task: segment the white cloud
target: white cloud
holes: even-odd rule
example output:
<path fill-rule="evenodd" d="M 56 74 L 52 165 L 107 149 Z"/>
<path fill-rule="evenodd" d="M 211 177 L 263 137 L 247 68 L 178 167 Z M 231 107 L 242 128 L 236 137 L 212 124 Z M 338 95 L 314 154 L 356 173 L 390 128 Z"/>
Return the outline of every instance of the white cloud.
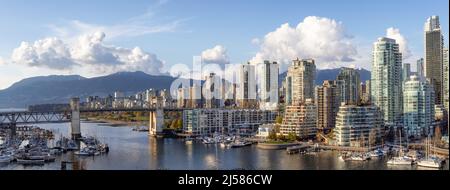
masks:
<path fill-rule="evenodd" d="M 36 66 L 38 67 L 43 66 L 60 70 L 64 69 L 68 69 L 72 67 L 77 64 L 70 58 L 70 50 L 64 42 L 59 39 L 55 38 L 47 38 L 40 40 L 33 42 L 35 43 L 22 42 L 18 48 L 14 49 L 12 54 L 11 59 L 14 63 L 25 64 L 31 66 Z"/>
<path fill-rule="evenodd" d="M 4 64 L 2 65 L 6 64 L 6 62 L 0 55 L 0 65 L 1 65 Z"/>
<path fill-rule="evenodd" d="M 220 45 L 216 45 L 216 46 L 210 49 L 205 50 L 201 53 L 202 61 L 205 63 L 213 63 L 221 65 L 223 64 L 227 64 L 229 63 L 229 59 L 228 57 L 226 48 Z"/>
<path fill-rule="evenodd" d="M 255 45 L 259 45 L 260 43 L 260 39 L 258 38 L 253 38 L 251 41 L 252 44 Z"/>
<path fill-rule="evenodd" d="M 296 58 L 312 58 L 316 60 L 316 64 L 318 68 L 322 68 L 326 66 L 332 65 L 336 67 L 341 64 L 354 61 L 354 58 L 357 54 L 356 49 L 351 40 L 352 38 L 345 30 L 343 24 L 332 19 L 313 16 L 308 16 L 295 27 L 291 27 L 287 22 L 275 30 L 265 35 L 264 39 L 260 40 L 260 49 L 252 59 L 251 63 L 259 63 L 266 59 L 273 61 L 278 61 L 282 63 L 289 63 Z"/>
<path fill-rule="evenodd" d="M 161 0 L 154 3 L 147 12 L 137 16 L 125 19 L 114 24 L 108 25 L 89 23 L 78 20 L 67 20 L 62 23 L 49 25 L 48 26 L 53 32 L 55 36 L 70 41 L 75 41 L 77 36 L 86 35 L 94 33 L 97 31 L 102 31 L 108 34 L 108 39 L 114 39 L 124 37 L 133 37 L 156 33 L 171 32 L 175 32 L 179 30 L 181 24 L 191 18 L 178 18 L 174 19 L 158 16 L 158 8 L 168 2 L 165 0 Z"/>
<path fill-rule="evenodd" d="M 391 27 L 386 30 L 386 35 L 388 38 L 395 39 L 396 41 L 399 45 L 399 49 L 402 54 L 402 58 L 405 59 L 406 59 L 412 56 L 411 52 L 408 46 L 408 42 L 406 38 L 401 34 L 399 29 L 392 27 Z"/>
<path fill-rule="evenodd" d="M 13 63 L 23 65 L 48 68 L 56 70 L 66 70 L 79 69 L 92 74 L 108 74 L 120 71 L 143 71 L 155 75 L 162 74 L 163 61 L 159 60 L 156 55 L 143 51 L 139 46 L 131 49 L 116 46 L 112 46 L 104 44 L 105 33 L 101 32 L 96 32 L 91 34 L 79 36 L 75 42 L 71 43 L 64 43 L 61 39 L 55 38 L 48 38 L 34 42 L 33 44 L 24 41 L 20 46 L 14 50 L 11 59 Z"/>

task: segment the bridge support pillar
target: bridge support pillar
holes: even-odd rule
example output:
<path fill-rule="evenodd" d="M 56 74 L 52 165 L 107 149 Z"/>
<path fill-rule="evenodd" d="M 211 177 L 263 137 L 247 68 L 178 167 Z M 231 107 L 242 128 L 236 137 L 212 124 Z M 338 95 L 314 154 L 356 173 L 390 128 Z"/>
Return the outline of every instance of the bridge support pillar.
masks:
<path fill-rule="evenodd" d="M 72 139 L 76 139 L 81 138 L 80 119 L 80 107 L 79 109 L 80 99 L 78 98 L 72 98 L 70 102 L 71 112 L 71 135 Z"/>
<path fill-rule="evenodd" d="M 13 140 L 14 140 L 16 136 L 16 132 L 17 126 L 15 122 L 14 122 L 10 124 L 10 139 Z"/>
<path fill-rule="evenodd" d="M 163 129 L 164 116 L 164 112 L 163 109 L 158 109 L 155 111 L 151 111 L 149 117 L 149 135 L 151 136 L 155 136 L 162 135 Z"/>

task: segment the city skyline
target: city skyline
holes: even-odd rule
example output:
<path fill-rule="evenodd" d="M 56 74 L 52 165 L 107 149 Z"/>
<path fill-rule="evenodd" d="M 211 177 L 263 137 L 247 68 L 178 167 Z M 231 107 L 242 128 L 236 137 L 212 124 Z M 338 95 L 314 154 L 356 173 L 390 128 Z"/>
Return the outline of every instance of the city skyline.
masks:
<path fill-rule="evenodd" d="M 1 28 L 0 63 L 0 89 L 4 89 L 21 79 L 34 76 L 56 74 L 78 74 L 89 77 L 109 74 L 113 72 L 141 70 L 150 74 L 158 75 L 167 73 L 169 68 L 175 64 L 190 64 L 193 55 L 201 55 L 205 62 L 218 63 L 244 63 L 249 60 L 259 62 L 264 59 L 281 63 L 280 70 L 285 70 L 295 57 L 316 59 L 317 68 L 356 67 L 371 69 L 371 44 L 377 38 L 383 36 L 394 38 L 400 43 L 400 50 L 403 54 L 403 63 L 410 63 L 414 66 L 417 59 L 423 56 L 423 24 L 429 16 L 439 15 L 444 38 L 444 44 L 448 47 L 448 1 L 422 2 L 408 1 L 408 12 L 398 9 L 404 5 L 404 1 L 390 2 L 388 7 L 383 6 L 383 2 L 357 2 L 351 1 L 337 4 L 327 1 L 321 2 L 319 7 L 316 2 L 295 2 L 298 6 L 292 6 L 293 2 L 282 4 L 245 2 L 235 6 L 218 2 L 187 5 L 183 2 L 167 1 L 139 2 L 128 5 L 118 2 L 110 3 L 106 6 L 102 6 L 105 2 L 77 2 L 76 5 L 65 2 L 40 3 L 30 2 L 17 1 L 0 6 L 1 21 L 7 26 Z M 367 11 L 357 18 L 353 17 L 356 6 L 360 12 Z M 392 15 L 375 14 L 381 7 Z M 308 10 L 301 13 L 293 12 L 298 7 L 303 7 Z M 270 52 L 284 49 L 292 50 L 274 54 Z M 337 6 L 346 11 L 330 11 Z M 11 16 L 15 15 L 15 22 L 7 21 Z M 54 10 L 42 13 L 36 10 L 48 10 Z M 362 27 L 368 20 L 372 24 Z M 245 12 L 256 8 L 262 10 Z M 81 10 L 87 10 L 85 14 L 80 14 Z M 317 52 L 318 48 L 327 50 Z M 226 11 L 233 8 L 237 11 Z M 326 45 L 318 47 L 321 43 Z M 102 8 L 92 9 L 97 6 Z M 28 32 L 33 28 L 33 33 Z"/>

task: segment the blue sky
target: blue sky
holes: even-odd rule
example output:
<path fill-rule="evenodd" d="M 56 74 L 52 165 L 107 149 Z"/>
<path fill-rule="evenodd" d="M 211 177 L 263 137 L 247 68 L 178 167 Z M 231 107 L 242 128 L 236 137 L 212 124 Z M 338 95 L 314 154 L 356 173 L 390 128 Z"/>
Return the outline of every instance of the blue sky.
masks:
<path fill-rule="evenodd" d="M 386 30 L 391 27 L 397 28 L 406 41 L 411 56 L 403 62 L 411 62 L 423 55 L 423 25 L 428 16 L 439 15 L 446 45 L 448 44 L 449 20 L 448 0 L 379 0 L 375 1 L 357 0 L 316 0 L 312 1 L 304 0 L 281 1 L 269 0 L 239 0 L 215 1 L 197 0 L 193 1 L 179 0 L 152 1 L 88 0 L 69 1 L 51 0 L 31 1 L 27 0 L 1 1 L 0 2 L 0 56 L 2 60 L 0 64 L 0 90 L 21 79 L 32 76 L 55 74 L 79 74 L 85 76 L 96 76 L 132 68 L 136 69 L 146 67 L 150 64 L 157 64 L 152 69 L 159 69 L 155 74 L 169 71 L 172 64 L 191 64 L 193 55 L 201 55 L 206 50 L 219 46 L 225 49 L 217 48 L 218 53 L 224 53 L 229 62 L 240 63 L 253 59 L 259 51 L 263 57 L 269 58 L 286 55 L 286 59 L 293 59 L 296 52 L 302 57 L 302 49 L 298 48 L 289 53 L 270 55 L 270 51 L 283 49 L 283 47 L 276 47 L 263 37 L 276 30 L 283 24 L 288 23 L 293 29 L 309 15 L 336 21 L 345 29 L 345 35 L 336 35 L 345 38 L 340 43 L 350 42 L 352 46 L 345 52 L 340 52 L 336 59 L 332 56 L 335 49 L 327 49 L 329 56 L 319 60 L 327 63 L 318 65 L 324 68 L 349 65 L 370 69 L 370 52 L 372 43 L 379 37 L 386 36 Z M 133 56 L 148 55 L 156 56 L 152 59 L 138 60 L 138 65 L 128 65 L 121 62 L 116 66 L 95 73 L 85 67 L 92 67 L 98 71 L 96 65 L 99 60 L 105 61 L 98 64 L 102 68 L 110 60 L 100 55 L 85 66 L 76 66 L 91 54 L 90 49 L 79 53 L 72 65 L 55 69 L 51 66 L 36 62 L 30 63 L 28 57 L 23 58 L 28 52 L 19 52 L 13 57 L 13 51 L 20 46 L 22 41 L 29 42 L 28 46 L 23 46 L 21 50 L 29 49 L 35 41 L 54 37 L 68 45 L 74 43 L 79 36 L 88 35 L 95 32 L 102 32 L 105 36 L 97 36 L 103 48 L 117 52 L 117 47 L 128 49 L 119 55 L 127 57 Z M 342 55 L 353 57 L 352 61 L 343 61 Z M 132 51 L 135 46 L 144 51 L 140 54 Z M 272 39 L 277 39 L 284 33 L 280 32 Z M 321 19 L 311 19 L 312 24 Z M 124 62 L 130 61 L 124 58 L 120 60 Z M 304 27 L 301 34 L 309 28 Z M 317 55 L 312 52 L 305 55 Z M 147 72 L 153 74 L 153 70 L 147 70 Z M 333 36 L 326 37 L 335 40 Z M 69 49 L 75 47 L 70 45 Z"/>

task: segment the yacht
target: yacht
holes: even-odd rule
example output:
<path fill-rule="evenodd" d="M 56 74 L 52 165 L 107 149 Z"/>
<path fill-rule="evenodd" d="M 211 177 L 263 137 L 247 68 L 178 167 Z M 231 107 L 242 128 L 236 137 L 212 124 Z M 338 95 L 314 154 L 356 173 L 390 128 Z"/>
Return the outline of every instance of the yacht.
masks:
<path fill-rule="evenodd" d="M 430 152 L 431 146 L 431 144 L 429 138 L 427 138 L 426 141 L 426 147 L 425 145 L 426 151 L 426 155 L 424 159 L 418 161 L 417 164 L 418 166 L 422 167 L 435 168 L 439 168 L 441 167 L 441 163 L 438 158 L 434 157 L 429 155 L 431 151 Z"/>
<path fill-rule="evenodd" d="M 383 157 L 385 155 L 384 151 L 380 149 L 377 149 L 375 150 L 371 152 L 370 151 L 370 156 L 373 157 Z"/>
<path fill-rule="evenodd" d="M 349 157 L 348 160 L 353 161 L 365 161 L 370 159 L 370 155 L 363 153 L 357 153 L 359 154 L 354 154 Z"/>
<path fill-rule="evenodd" d="M 238 140 L 236 140 L 228 144 L 228 147 L 231 148 L 237 148 L 251 145 L 251 143 L 246 141 Z"/>
<path fill-rule="evenodd" d="M 387 164 L 392 165 L 411 165 L 412 163 L 412 161 L 403 157 L 394 157 L 388 161 Z"/>
<path fill-rule="evenodd" d="M 388 160 L 387 164 L 390 165 L 412 165 L 413 162 L 412 161 L 408 159 L 403 156 L 403 148 L 401 142 L 401 131 L 400 134 L 400 146 L 398 156 L 394 157 L 393 157 L 389 160 Z"/>
<path fill-rule="evenodd" d="M 440 168 L 441 166 L 440 162 L 436 160 L 430 159 L 425 159 L 427 160 L 422 160 L 418 161 L 417 165 L 423 167 L 436 168 Z"/>

